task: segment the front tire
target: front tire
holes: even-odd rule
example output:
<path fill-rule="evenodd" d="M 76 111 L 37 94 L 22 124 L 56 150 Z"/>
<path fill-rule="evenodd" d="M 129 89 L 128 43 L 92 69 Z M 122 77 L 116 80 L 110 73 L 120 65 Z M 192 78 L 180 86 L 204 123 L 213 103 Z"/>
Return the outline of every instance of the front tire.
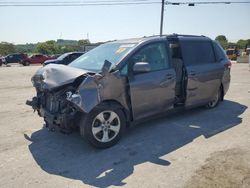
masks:
<path fill-rule="evenodd" d="M 126 121 L 126 119 L 121 107 L 114 105 L 110 105 L 106 104 L 104 105 L 100 105 L 95 108 L 81 120 L 80 125 L 80 132 L 83 137 L 92 145 L 95 147 L 100 148 L 106 148 L 110 147 L 114 145 L 120 140 L 123 133 L 125 129 Z"/>

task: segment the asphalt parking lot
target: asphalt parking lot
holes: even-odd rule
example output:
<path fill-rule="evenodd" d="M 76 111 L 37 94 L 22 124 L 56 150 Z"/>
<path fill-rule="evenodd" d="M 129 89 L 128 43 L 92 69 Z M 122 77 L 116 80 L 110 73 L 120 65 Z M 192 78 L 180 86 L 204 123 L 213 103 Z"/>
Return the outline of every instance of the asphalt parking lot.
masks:
<path fill-rule="evenodd" d="M 232 79 L 230 89 L 223 102 L 217 108 L 210 110 L 203 108 L 198 108 L 181 113 L 150 121 L 129 128 L 121 141 L 114 147 L 104 150 L 94 149 L 83 141 L 78 133 L 67 135 L 50 132 L 43 128 L 43 120 L 33 113 L 30 107 L 25 105 L 26 99 L 30 99 L 35 93 L 31 83 L 30 79 L 39 66 L 21 67 L 17 66 L 11 67 L 0 67 L 0 187 L 105 187 L 112 186 L 135 187 L 237 187 L 250 187 L 250 76 L 249 66 L 245 64 L 233 64 L 232 71 Z"/>

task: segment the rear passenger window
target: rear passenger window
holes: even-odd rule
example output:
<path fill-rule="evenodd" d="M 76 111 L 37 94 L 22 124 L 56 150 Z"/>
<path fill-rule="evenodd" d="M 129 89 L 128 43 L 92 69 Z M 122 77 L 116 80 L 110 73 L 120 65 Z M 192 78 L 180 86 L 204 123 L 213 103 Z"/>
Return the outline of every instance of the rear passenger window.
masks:
<path fill-rule="evenodd" d="M 215 63 L 215 57 L 213 49 L 212 43 L 208 41 L 181 41 L 181 45 L 184 61 L 185 64 L 188 65 L 195 65 L 206 64 Z"/>

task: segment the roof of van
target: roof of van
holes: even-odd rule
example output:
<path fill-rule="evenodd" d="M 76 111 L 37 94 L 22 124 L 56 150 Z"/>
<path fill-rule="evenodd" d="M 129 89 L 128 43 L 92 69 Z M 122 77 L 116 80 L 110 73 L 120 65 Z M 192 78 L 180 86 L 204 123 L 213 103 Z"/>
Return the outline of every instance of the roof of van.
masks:
<path fill-rule="evenodd" d="M 211 40 L 210 38 L 203 35 L 189 35 L 177 34 L 173 34 L 171 35 L 167 35 L 168 40 L 169 39 L 174 38 L 178 38 L 180 40 L 190 39 L 195 40 Z"/>
<path fill-rule="evenodd" d="M 139 38 L 132 38 L 130 39 L 116 40 L 109 43 L 139 43 L 143 42 L 150 41 L 165 39 L 171 39 L 178 38 L 180 40 L 191 40 L 189 39 L 196 40 L 211 40 L 211 39 L 205 36 L 189 35 L 176 34 L 172 34 L 170 35 L 166 35 L 158 36 L 160 35 L 151 36 L 147 36 Z"/>

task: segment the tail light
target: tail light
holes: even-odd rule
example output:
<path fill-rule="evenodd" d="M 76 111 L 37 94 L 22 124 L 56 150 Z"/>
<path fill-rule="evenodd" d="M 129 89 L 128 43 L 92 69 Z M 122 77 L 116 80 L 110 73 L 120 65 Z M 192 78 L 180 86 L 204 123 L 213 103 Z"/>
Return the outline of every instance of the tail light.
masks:
<path fill-rule="evenodd" d="M 230 69 L 232 66 L 232 64 L 230 60 L 228 63 L 224 64 L 224 67 Z"/>

